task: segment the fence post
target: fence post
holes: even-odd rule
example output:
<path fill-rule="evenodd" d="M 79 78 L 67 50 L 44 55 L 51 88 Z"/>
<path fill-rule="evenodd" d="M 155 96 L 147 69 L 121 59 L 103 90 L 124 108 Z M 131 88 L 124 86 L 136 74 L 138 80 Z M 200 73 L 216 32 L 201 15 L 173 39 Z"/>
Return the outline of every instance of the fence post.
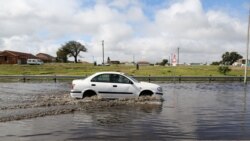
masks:
<path fill-rule="evenodd" d="M 179 75 L 179 83 L 181 83 L 181 75 Z"/>
<path fill-rule="evenodd" d="M 56 75 L 54 75 L 54 81 L 56 84 L 57 80 Z"/>
<path fill-rule="evenodd" d="M 211 79 L 212 75 L 210 73 L 209 78 L 209 83 L 211 83 Z"/>
<path fill-rule="evenodd" d="M 149 74 L 148 81 L 150 82 L 151 81 L 150 76 Z"/>
<path fill-rule="evenodd" d="M 26 78 L 24 74 L 23 76 L 23 82 L 25 83 L 26 82 Z"/>

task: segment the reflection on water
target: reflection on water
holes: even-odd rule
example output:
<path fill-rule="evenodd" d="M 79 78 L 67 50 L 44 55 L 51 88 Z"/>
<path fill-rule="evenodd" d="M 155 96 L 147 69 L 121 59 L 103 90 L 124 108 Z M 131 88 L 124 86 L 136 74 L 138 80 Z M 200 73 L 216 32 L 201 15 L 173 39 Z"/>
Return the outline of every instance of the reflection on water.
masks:
<path fill-rule="evenodd" d="M 0 123 L 0 136 L 2 140 L 84 140 L 116 140 L 120 139 L 125 140 L 155 140 L 178 139 L 189 139 L 193 140 L 198 139 L 226 139 L 237 140 L 250 139 L 250 131 L 249 84 L 246 88 L 242 83 L 181 83 L 179 84 L 160 84 L 164 89 L 165 94 L 164 97 L 165 100 L 162 105 L 123 105 L 104 107 L 94 109 L 91 108 L 69 114 L 42 117 L 30 119 Z M 0 106 L 15 104 L 13 101 L 18 102 L 29 101 L 33 96 L 54 94 L 59 95 L 68 91 L 68 84 L 64 83 L 58 84 L 34 84 L 14 83 L 8 84 L 0 85 L 0 96 L 1 102 Z M 25 88 L 20 92 L 13 88 L 17 85 L 18 89 Z M 10 99 L 5 97 L 11 95 Z"/>

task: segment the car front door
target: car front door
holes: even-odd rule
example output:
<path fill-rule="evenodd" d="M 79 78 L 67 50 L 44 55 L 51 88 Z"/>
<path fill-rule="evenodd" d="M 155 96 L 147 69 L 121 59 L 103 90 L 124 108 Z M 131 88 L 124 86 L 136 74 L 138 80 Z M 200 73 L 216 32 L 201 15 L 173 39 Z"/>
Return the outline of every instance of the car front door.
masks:
<path fill-rule="evenodd" d="M 111 74 L 110 76 L 110 80 L 112 84 L 112 90 L 113 96 L 111 97 L 120 98 L 131 98 L 136 96 L 136 92 L 137 90 L 135 86 L 136 85 L 133 85 L 132 81 L 129 80 L 129 79 L 122 75 L 116 74 Z"/>

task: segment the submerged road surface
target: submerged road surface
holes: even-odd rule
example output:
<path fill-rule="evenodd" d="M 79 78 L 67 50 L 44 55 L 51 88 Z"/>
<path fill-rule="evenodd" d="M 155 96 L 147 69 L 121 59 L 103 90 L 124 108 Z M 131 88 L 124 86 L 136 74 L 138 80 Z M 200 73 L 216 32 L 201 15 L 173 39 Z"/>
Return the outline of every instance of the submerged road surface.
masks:
<path fill-rule="evenodd" d="M 250 98 L 249 94 L 250 86 L 245 87 L 242 83 L 179 83 L 175 84 L 165 83 L 160 84 L 164 90 L 164 102 L 160 104 L 154 101 L 150 103 L 148 99 L 134 100 L 115 100 L 109 101 L 94 99 L 88 101 L 71 99 L 68 94 L 71 86 L 67 83 L 0 83 L 0 136 L 1 140 L 119 140 L 155 140 L 178 139 L 189 139 L 193 140 L 200 139 L 205 139 L 209 140 L 213 139 L 222 140 L 226 139 L 239 140 L 245 139 L 250 140 L 250 108 L 249 106 Z"/>

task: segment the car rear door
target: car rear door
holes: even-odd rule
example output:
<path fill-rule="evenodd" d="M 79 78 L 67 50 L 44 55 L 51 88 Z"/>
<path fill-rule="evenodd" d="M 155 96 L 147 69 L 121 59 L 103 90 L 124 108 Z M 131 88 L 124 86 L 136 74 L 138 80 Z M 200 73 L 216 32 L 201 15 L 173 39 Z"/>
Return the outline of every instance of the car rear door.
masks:
<path fill-rule="evenodd" d="M 97 76 L 92 79 L 91 82 L 90 87 L 98 93 L 98 95 L 99 95 L 104 98 L 110 98 L 110 94 L 112 97 L 112 93 L 113 83 L 110 82 L 110 74 L 101 74 Z"/>

